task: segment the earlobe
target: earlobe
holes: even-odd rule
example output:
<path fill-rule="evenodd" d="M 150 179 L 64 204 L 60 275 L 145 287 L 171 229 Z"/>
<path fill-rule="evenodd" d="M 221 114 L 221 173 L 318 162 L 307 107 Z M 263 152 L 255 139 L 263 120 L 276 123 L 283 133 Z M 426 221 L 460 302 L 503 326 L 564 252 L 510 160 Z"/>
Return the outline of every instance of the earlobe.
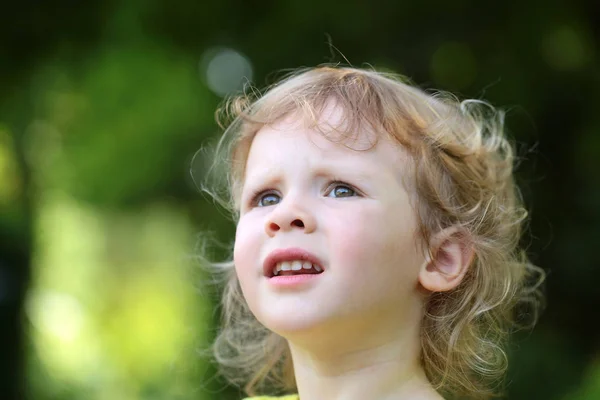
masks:
<path fill-rule="evenodd" d="M 439 232 L 434 235 L 431 240 L 431 257 L 427 255 L 419 273 L 419 281 L 424 288 L 433 292 L 437 292 L 448 291 L 458 286 L 464 277 L 473 260 L 474 256 L 473 244 L 469 235 L 462 230 L 456 227 L 450 227 Z"/>

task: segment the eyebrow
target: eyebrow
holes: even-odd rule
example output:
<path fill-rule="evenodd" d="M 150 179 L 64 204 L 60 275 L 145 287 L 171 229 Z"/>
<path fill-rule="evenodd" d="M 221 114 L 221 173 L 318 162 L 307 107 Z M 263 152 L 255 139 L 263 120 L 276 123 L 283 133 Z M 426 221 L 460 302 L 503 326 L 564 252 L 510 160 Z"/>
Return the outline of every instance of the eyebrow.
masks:
<path fill-rule="evenodd" d="M 336 177 L 340 179 L 348 179 L 362 185 L 370 186 L 369 184 L 372 180 L 373 174 L 377 172 L 375 170 L 373 173 L 367 172 L 363 169 L 360 169 L 349 172 L 344 170 L 351 165 L 347 164 L 345 165 L 333 164 L 320 164 L 314 168 L 313 176 L 318 177 Z M 283 178 L 280 174 L 280 168 L 274 167 L 271 166 L 244 179 L 244 187 L 248 186 L 252 187 L 261 185 L 265 182 L 269 182 L 269 185 L 276 185 L 281 183 Z M 340 171 L 342 172 L 334 172 L 336 170 Z"/>
<path fill-rule="evenodd" d="M 278 171 L 279 173 L 279 168 L 275 167 L 268 167 L 260 172 L 252 175 L 244 177 L 243 183 L 245 187 L 249 183 L 256 186 L 255 182 L 263 182 L 268 180 L 277 183 L 281 182 L 281 177 L 272 178 L 273 176 L 277 176 Z"/>

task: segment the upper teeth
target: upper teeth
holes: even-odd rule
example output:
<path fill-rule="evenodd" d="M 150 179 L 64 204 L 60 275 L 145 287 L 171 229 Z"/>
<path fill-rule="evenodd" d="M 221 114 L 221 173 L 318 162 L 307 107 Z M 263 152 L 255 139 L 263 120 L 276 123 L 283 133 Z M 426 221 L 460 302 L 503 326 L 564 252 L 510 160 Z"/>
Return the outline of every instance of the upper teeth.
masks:
<path fill-rule="evenodd" d="M 284 261 L 277 263 L 273 271 L 273 274 L 276 275 L 281 271 L 287 271 L 292 270 L 297 271 L 303 269 L 309 270 L 313 267 L 317 272 L 321 272 L 323 270 L 319 266 L 311 263 L 312 262 L 299 260 L 295 260 L 293 261 Z"/>

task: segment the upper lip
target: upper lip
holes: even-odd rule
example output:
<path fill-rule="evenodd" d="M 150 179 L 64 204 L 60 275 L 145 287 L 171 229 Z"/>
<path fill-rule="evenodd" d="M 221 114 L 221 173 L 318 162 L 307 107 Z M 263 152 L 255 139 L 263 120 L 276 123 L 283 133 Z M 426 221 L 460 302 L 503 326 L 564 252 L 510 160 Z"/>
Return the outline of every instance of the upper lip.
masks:
<path fill-rule="evenodd" d="M 309 261 L 313 264 L 316 264 L 324 270 L 323 264 L 318 257 L 304 249 L 298 248 L 287 248 L 283 249 L 278 249 L 271 252 L 265 259 L 263 265 L 263 272 L 265 277 L 273 277 L 273 270 L 277 263 L 285 261 L 302 260 Z"/>

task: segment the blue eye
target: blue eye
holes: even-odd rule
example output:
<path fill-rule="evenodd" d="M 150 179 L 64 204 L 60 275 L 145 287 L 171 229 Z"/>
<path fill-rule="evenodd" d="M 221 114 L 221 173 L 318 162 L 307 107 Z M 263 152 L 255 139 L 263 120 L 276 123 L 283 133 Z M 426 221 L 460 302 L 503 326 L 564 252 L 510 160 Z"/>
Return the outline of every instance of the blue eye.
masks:
<path fill-rule="evenodd" d="M 280 196 L 274 193 L 260 193 L 255 197 L 254 202 L 258 207 L 264 207 L 274 205 L 280 202 Z"/>
<path fill-rule="evenodd" d="M 342 183 L 334 183 L 333 190 L 330 191 L 328 197 L 333 197 L 337 198 L 344 197 L 351 197 L 356 195 L 356 194 L 355 190 L 354 190 L 347 185 Z"/>
<path fill-rule="evenodd" d="M 257 207 L 266 207 L 275 205 L 281 202 L 281 196 L 274 192 L 262 191 L 258 190 L 252 197 L 251 205 Z M 358 195 L 356 191 L 349 185 L 342 182 L 335 181 L 330 184 L 329 188 L 326 192 L 326 197 L 339 198 L 353 197 Z"/>

